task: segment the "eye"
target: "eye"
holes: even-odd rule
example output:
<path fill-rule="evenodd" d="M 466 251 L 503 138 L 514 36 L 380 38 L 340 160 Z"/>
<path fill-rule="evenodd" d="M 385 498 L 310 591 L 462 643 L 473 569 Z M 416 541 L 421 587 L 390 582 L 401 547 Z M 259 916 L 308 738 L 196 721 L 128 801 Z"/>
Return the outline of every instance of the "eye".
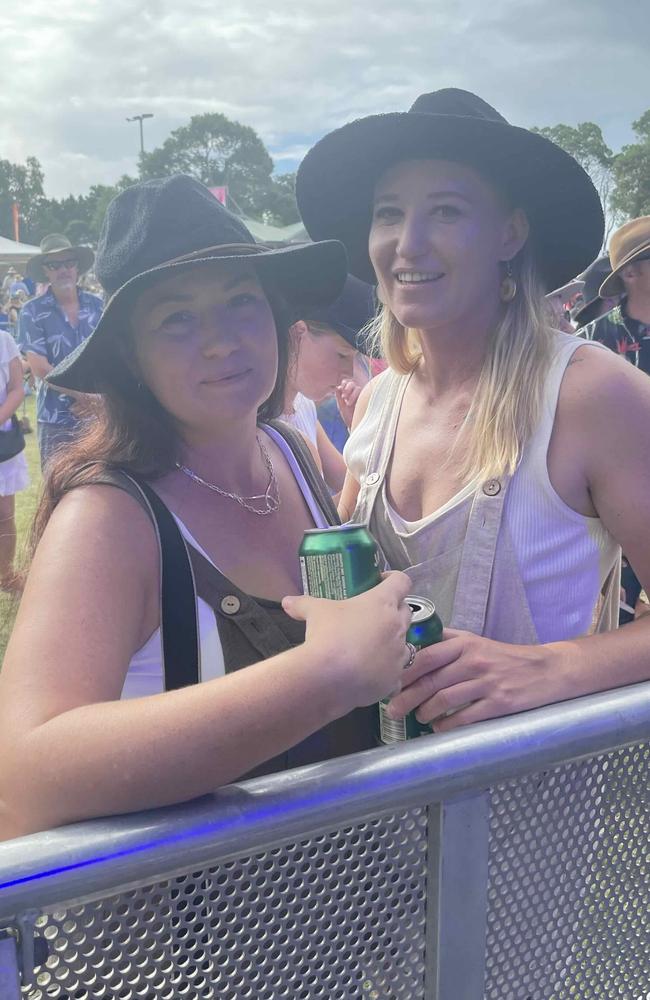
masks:
<path fill-rule="evenodd" d="M 164 318 L 160 324 L 160 330 L 164 333 L 174 336 L 182 336 L 188 334 L 193 328 L 196 322 L 195 314 L 185 310 L 180 310 L 170 314 Z"/>
<path fill-rule="evenodd" d="M 229 300 L 228 305 L 234 308 L 240 308 L 252 305 L 257 302 L 257 296 L 249 292 L 242 292 L 234 296 Z"/>
<path fill-rule="evenodd" d="M 453 204 L 439 204 L 433 208 L 432 213 L 433 214 L 444 221 L 454 221 L 460 217 L 462 213 L 459 207 Z"/>
<path fill-rule="evenodd" d="M 385 205 L 376 207 L 373 213 L 373 221 L 388 223 L 395 222 L 401 217 L 402 213 L 400 209 L 394 206 Z"/>

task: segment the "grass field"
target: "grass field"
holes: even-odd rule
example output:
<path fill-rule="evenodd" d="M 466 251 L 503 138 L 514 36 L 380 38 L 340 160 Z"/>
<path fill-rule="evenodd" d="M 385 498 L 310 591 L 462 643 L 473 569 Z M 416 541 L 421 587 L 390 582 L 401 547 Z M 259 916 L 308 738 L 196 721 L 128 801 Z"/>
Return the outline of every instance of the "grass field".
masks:
<path fill-rule="evenodd" d="M 40 466 L 36 432 L 35 396 L 29 396 L 26 401 L 25 411 L 34 430 L 26 436 L 26 451 L 30 472 L 31 483 L 29 488 L 16 495 L 16 517 L 18 536 L 18 564 L 23 555 L 37 501 L 41 483 Z M 0 591 L 0 664 L 2 660 L 17 608 L 17 599 Z M 23 415 L 21 409 L 18 414 Z"/>

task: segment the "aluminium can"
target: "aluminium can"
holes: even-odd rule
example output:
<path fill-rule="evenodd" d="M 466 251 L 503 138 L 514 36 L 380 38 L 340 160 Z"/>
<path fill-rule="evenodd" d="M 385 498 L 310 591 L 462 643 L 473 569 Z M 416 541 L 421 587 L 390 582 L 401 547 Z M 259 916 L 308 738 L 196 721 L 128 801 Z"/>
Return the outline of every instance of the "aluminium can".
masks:
<path fill-rule="evenodd" d="M 378 546 L 365 525 L 352 524 L 323 529 L 310 529 L 305 532 L 299 551 L 300 565 L 304 593 L 311 596 L 336 600 L 349 598 L 365 592 L 381 582 L 380 557 Z"/>
<path fill-rule="evenodd" d="M 433 602 L 415 595 L 409 595 L 406 600 L 412 610 L 412 619 L 406 638 L 419 650 L 442 640 L 443 624 L 435 609 Z M 380 739 L 382 743 L 388 745 L 432 734 L 430 725 L 421 723 L 416 719 L 415 712 L 408 713 L 406 717 L 397 720 L 389 719 L 385 712 L 390 699 L 384 699 L 379 704 L 379 717 Z"/>

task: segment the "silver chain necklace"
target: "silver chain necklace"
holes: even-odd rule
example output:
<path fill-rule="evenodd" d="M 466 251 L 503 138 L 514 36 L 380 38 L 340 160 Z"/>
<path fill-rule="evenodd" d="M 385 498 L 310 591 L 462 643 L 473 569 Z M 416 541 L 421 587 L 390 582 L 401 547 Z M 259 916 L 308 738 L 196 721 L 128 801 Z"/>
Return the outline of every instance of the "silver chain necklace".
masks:
<path fill-rule="evenodd" d="M 278 510 L 281 503 L 275 470 L 270 456 L 259 436 L 255 436 L 269 474 L 269 481 L 264 494 L 250 496 L 246 497 L 224 490 L 218 486 L 203 479 L 187 467 L 177 462 L 176 468 L 198 484 L 226 498 L 233 500 L 245 509 L 259 516 L 266 516 Z M 253 504 L 265 504 L 262 510 Z"/>

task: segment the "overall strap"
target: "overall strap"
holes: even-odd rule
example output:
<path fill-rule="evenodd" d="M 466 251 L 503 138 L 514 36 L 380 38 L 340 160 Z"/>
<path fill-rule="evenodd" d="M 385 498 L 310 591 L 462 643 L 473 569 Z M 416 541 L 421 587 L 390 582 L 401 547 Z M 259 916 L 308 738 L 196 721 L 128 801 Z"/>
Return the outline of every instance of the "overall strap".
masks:
<path fill-rule="evenodd" d="M 279 419 L 268 420 L 269 426 L 280 435 L 288 445 L 304 477 L 311 492 L 327 523 L 331 526 L 340 525 L 340 519 L 328 489 L 316 466 L 309 448 L 304 438 L 294 427 Z"/>
<path fill-rule="evenodd" d="M 266 609 L 252 597 L 244 592 L 225 576 L 193 546 L 189 546 L 189 556 L 195 580 L 197 595 L 213 609 L 218 619 L 235 627 L 256 651 L 261 659 L 265 659 L 292 648 L 292 644 L 273 620 Z M 242 664 L 236 663 L 232 667 L 226 662 L 226 670 L 235 669 Z"/>
<path fill-rule="evenodd" d="M 389 369 L 381 377 L 382 381 L 375 388 L 369 404 L 369 410 L 373 404 L 374 392 L 383 392 L 383 398 L 379 404 L 381 408 L 379 414 L 376 430 L 360 484 L 360 489 L 354 515 L 354 521 L 369 523 L 376 497 L 384 482 L 393 449 L 396 430 L 405 391 L 411 377 L 400 375 Z"/>
<path fill-rule="evenodd" d="M 505 474 L 499 479 L 488 480 L 476 490 L 471 508 L 461 556 L 460 567 L 453 604 L 450 627 L 468 631 L 478 635 L 483 634 L 498 538 L 502 520 L 505 500 L 511 477 Z"/>
<path fill-rule="evenodd" d="M 172 690 L 198 683 L 200 678 L 200 654 L 194 580 L 186 543 L 172 514 L 155 492 L 142 478 L 117 469 L 98 470 L 93 482 L 100 485 L 111 485 L 128 493 L 147 512 L 156 532 L 160 556 L 161 578 L 160 598 L 161 618 L 160 622 L 165 690 Z"/>

